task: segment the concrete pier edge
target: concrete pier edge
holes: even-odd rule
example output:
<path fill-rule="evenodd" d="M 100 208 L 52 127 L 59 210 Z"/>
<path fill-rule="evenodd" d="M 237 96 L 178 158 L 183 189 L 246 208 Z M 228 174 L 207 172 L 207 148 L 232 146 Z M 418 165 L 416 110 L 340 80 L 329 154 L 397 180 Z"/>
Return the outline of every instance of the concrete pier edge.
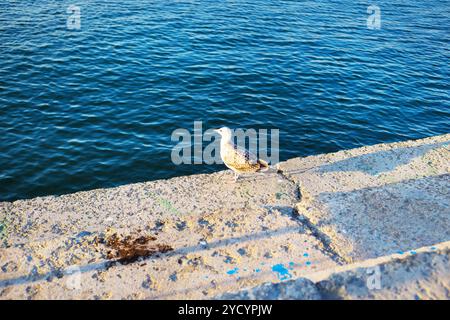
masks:
<path fill-rule="evenodd" d="M 232 174 L 226 171 L 132 184 L 108 189 L 99 189 L 58 196 L 51 196 L 0 203 L 0 299 L 209 299 L 216 298 L 247 299 L 448 299 L 450 290 L 449 250 L 450 230 L 450 134 L 422 139 L 370 146 L 284 161 L 279 164 L 277 173 L 251 175 L 234 184 Z"/>

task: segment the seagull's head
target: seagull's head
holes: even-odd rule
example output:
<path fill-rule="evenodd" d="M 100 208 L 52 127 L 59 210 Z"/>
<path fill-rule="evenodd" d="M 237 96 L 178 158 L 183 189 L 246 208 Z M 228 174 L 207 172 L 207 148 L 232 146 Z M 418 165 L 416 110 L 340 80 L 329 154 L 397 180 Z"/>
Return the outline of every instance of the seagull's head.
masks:
<path fill-rule="evenodd" d="M 222 139 L 227 141 L 232 139 L 232 132 L 230 128 L 226 127 L 223 127 L 219 129 L 215 129 L 214 131 L 220 134 Z"/>

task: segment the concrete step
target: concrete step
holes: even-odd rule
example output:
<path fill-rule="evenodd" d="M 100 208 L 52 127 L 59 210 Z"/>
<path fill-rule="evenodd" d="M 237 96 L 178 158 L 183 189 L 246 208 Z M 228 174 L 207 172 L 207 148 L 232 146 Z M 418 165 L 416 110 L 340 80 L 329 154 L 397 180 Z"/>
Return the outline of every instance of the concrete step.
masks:
<path fill-rule="evenodd" d="M 218 297 L 216 299 L 246 300 L 309 300 L 330 299 L 337 300 L 388 299 L 417 300 L 450 299 L 450 242 L 445 242 L 429 247 L 424 247 L 402 254 L 395 254 L 352 264 L 329 269 L 310 275 L 306 278 L 300 278 L 279 283 L 268 283 L 234 293 L 228 293 Z"/>

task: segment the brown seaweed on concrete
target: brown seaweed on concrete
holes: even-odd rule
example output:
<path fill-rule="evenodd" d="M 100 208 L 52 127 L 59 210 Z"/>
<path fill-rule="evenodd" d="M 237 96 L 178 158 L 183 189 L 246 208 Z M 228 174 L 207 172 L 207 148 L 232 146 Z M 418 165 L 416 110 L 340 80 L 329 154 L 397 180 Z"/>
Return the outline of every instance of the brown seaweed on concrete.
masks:
<path fill-rule="evenodd" d="M 116 233 L 107 238 L 105 241 L 105 245 L 110 249 L 107 253 L 107 258 L 124 264 L 128 264 L 136 261 L 142 258 L 146 258 L 163 253 L 164 253 L 174 250 L 171 246 L 164 244 L 152 243 L 158 239 L 153 236 L 143 235 L 135 237 L 131 236 L 122 237 Z"/>

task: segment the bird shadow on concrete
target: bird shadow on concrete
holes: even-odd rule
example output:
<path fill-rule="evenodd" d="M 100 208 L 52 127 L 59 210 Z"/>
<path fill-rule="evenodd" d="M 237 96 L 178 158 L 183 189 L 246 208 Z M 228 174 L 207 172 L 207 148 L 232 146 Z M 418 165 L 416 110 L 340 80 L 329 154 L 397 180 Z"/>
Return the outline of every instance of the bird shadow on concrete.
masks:
<path fill-rule="evenodd" d="M 226 170 L 224 176 L 225 176 L 223 182 L 234 183 L 235 185 L 239 185 L 239 183 L 244 182 L 248 182 L 265 180 L 273 178 L 278 176 L 276 172 L 263 172 L 249 173 L 241 174 L 239 177 L 238 181 L 234 181 L 234 173 L 230 170 Z"/>
<path fill-rule="evenodd" d="M 393 171 L 399 166 L 406 165 L 417 158 L 422 157 L 430 151 L 442 147 L 447 148 L 450 143 L 450 140 L 444 142 L 427 144 L 418 146 L 397 148 L 388 150 L 383 150 L 352 157 L 327 164 L 320 165 L 315 167 L 298 170 L 288 170 L 282 171 L 287 174 L 298 174 L 310 171 L 322 173 L 333 172 L 346 172 L 359 171 L 374 176 L 378 175 L 381 173 Z"/>

